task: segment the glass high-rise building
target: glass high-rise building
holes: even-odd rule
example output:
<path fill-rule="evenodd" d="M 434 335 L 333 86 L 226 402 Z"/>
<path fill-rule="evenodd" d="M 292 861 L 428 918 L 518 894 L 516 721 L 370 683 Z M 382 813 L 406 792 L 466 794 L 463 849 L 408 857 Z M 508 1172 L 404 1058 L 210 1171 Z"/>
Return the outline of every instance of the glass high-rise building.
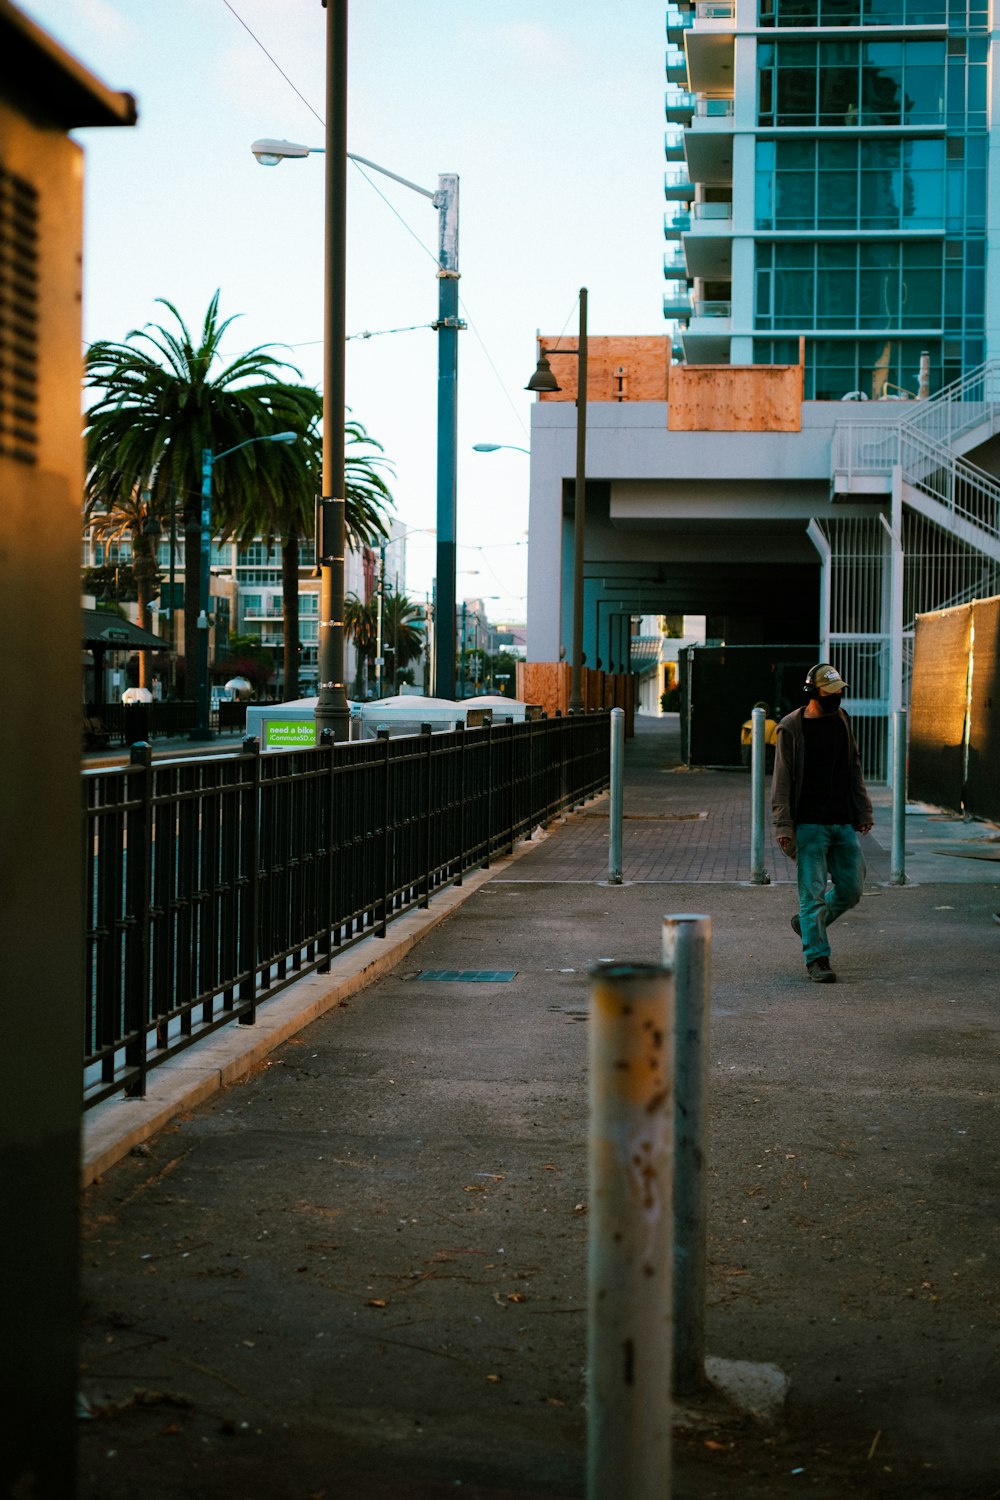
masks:
<path fill-rule="evenodd" d="M 985 0 L 677 0 L 667 13 L 666 318 L 677 324 L 677 351 L 687 363 L 794 364 L 805 337 L 806 399 L 879 398 L 918 393 L 922 359 L 931 393 L 984 361 L 988 356 L 989 16 Z"/>

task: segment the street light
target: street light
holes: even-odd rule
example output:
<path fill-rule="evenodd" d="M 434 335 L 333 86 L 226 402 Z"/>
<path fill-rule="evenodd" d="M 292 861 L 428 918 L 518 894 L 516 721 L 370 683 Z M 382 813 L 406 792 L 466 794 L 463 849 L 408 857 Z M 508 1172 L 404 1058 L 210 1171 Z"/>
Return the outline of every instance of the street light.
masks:
<path fill-rule="evenodd" d="M 575 479 L 574 548 L 572 598 L 572 639 L 570 713 L 583 712 L 582 679 L 583 637 L 583 592 L 585 513 L 587 384 L 588 374 L 587 316 L 587 288 L 581 288 L 579 295 L 579 334 L 577 350 L 548 349 L 540 355 L 535 373 L 528 382 L 526 390 L 545 393 L 558 392 L 561 388 L 551 370 L 548 357 L 563 355 L 578 356 L 576 470 Z"/>
<path fill-rule="evenodd" d="M 208 660 L 209 606 L 210 600 L 211 504 L 212 483 L 214 464 L 231 453 L 257 442 L 271 442 L 292 443 L 299 439 L 295 431 L 251 437 L 217 454 L 207 447 L 202 451 L 202 473 L 199 566 L 198 571 L 199 605 L 197 644 L 196 725 L 188 737 L 194 741 L 207 741 L 214 737 L 210 727 L 210 702 Z M 190 643 L 185 642 L 185 654 L 187 657 Z"/>
<path fill-rule="evenodd" d="M 490 443 L 477 443 L 472 446 L 474 451 L 486 453 L 498 451 L 502 449 L 509 449 L 512 451 L 518 451 L 530 455 L 530 449 L 524 448 L 517 445 Z"/>
<path fill-rule="evenodd" d="M 439 212 L 438 319 L 432 326 L 438 334 L 437 484 L 437 594 L 439 622 L 443 629 L 435 666 L 435 696 L 454 697 L 457 454 L 457 397 L 458 333 L 467 326 L 458 316 L 459 180 L 457 174 L 439 174 L 437 191 L 431 191 L 364 157 L 346 151 L 346 124 L 344 136 L 337 149 L 341 157 L 368 167 L 429 199 Z M 327 145 L 319 148 L 267 137 L 254 141 L 251 150 L 260 165 L 275 166 L 285 159 L 303 159 L 314 153 L 327 153 L 329 185 L 330 123 L 334 103 L 328 71 Z M 346 95 L 346 60 L 336 70 L 341 102 Z M 346 11 L 347 0 L 338 6 L 328 5 L 328 30 L 333 24 L 333 11 Z M 320 639 L 320 674 L 323 678 L 323 632 Z M 342 592 L 336 608 L 340 617 L 343 613 Z M 342 232 L 344 209 L 340 199 L 340 220 Z M 340 338 L 347 338 L 345 325 Z M 346 37 L 346 15 L 342 24 Z"/>

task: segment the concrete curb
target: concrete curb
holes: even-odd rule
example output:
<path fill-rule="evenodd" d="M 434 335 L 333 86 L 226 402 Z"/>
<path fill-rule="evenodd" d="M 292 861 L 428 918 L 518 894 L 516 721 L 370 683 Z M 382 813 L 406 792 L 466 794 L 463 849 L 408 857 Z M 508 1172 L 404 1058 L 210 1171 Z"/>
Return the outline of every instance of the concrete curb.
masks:
<path fill-rule="evenodd" d="M 496 860 L 487 868 L 464 874 L 462 886 L 451 885 L 432 897 L 429 908 L 412 910 L 390 923 L 385 938 L 368 937 L 334 958 L 328 974 L 311 973 L 260 1005 L 253 1027 L 234 1022 L 150 1071 L 145 1098 L 131 1099 L 118 1094 L 85 1112 L 82 1125 L 82 1187 L 88 1186 L 135 1147 L 159 1131 L 179 1112 L 198 1106 L 222 1088 L 242 1079 L 275 1048 L 349 997 L 366 988 L 399 964 L 423 937 L 450 916 L 488 881 L 540 845 L 548 835 L 540 828 L 508 854 Z"/>

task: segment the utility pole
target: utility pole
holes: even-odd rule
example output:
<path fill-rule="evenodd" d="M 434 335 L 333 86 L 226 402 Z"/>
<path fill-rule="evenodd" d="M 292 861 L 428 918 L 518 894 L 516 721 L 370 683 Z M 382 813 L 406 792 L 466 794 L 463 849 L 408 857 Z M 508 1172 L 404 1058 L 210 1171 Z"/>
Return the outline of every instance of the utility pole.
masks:
<path fill-rule="evenodd" d="M 317 740 L 324 729 L 330 729 L 334 740 L 349 739 L 350 714 L 344 682 L 345 478 L 346 216 L 348 0 L 327 0 L 326 6 L 325 249 L 325 307 L 323 389 L 322 492 L 317 518 L 317 551 L 321 577 L 318 634 L 319 683 L 315 715 Z"/>
<path fill-rule="evenodd" d="M 380 544 L 376 598 L 377 617 L 376 622 L 376 697 L 381 700 L 383 694 L 383 621 L 384 593 L 385 558 L 385 543 Z"/>

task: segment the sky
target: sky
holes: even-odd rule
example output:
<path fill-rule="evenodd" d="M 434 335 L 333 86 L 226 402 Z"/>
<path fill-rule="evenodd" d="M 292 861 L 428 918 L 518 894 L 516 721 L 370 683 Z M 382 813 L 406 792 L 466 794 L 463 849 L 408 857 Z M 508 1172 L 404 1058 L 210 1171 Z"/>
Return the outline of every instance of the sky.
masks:
<path fill-rule="evenodd" d="M 529 459 L 531 395 L 523 389 L 536 364 L 536 335 L 577 331 L 579 287 L 589 290 L 590 334 L 662 334 L 664 0 L 544 0 L 349 0 L 348 149 L 430 190 L 441 172 L 460 175 L 460 310 L 469 327 L 459 338 L 458 410 L 457 597 L 484 597 L 493 620 L 525 618 Z M 157 298 L 170 300 L 194 332 L 217 288 L 223 316 L 236 315 L 223 349 L 229 358 L 259 344 L 274 344 L 310 384 L 321 384 L 323 323 L 323 157 L 259 167 L 249 147 L 260 136 L 323 145 L 325 13 L 319 0 L 15 0 L 107 85 L 137 96 L 138 127 L 74 131 L 85 152 L 84 339 L 122 340 L 133 328 L 170 319 Z M 347 403 L 392 461 L 396 519 L 407 529 L 407 590 L 419 600 L 432 590 L 435 551 L 437 358 L 437 212 L 426 197 L 349 163 L 347 217 Z M 472 451 L 477 441 L 509 445 L 489 455 Z"/>

